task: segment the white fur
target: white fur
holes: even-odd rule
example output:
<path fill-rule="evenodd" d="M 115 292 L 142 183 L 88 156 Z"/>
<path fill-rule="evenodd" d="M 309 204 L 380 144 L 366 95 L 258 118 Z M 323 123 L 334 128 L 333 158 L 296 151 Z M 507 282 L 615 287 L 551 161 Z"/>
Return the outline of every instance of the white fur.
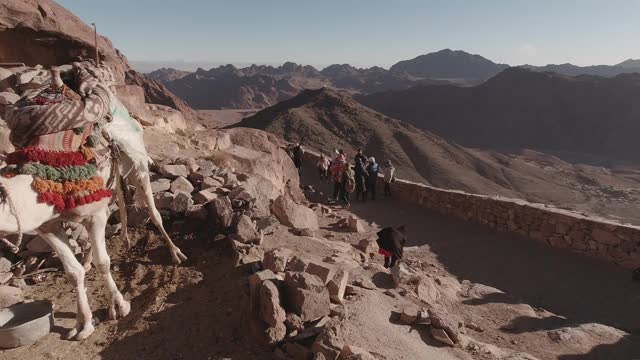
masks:
<path fill-rule="evenodd" d="M 108 215 L 109 198 L 60 213 L 50 205 L 38 202 L 36 193 L 31 187 L 34 177 L 27 175 L 19 175 L 12 178 L 0 178 L 0 185 L 10 194 L 15 208 L 15 212 L 22 222 L 20 230 L 14 213 L 6 202 L 0 203 L 0 234 L 11 234 L 35 231 L 45 239 L 60 258 L 65 270 L 77 293 L 77 315 L 75 327 L 69 331 L 66 338 L 80 340 L 89 336 L 94 330 L 84 279 L 88 264 L 80 264 L 74 255 L 69 245 L 63 227 L 64 221 L 81 223 L 87 228 L 91 245 L 91 252 L 85 257 L 86 261 L 92 261 L 105 282 L 109 297 L 109 314 L 112 319 L 125 316 L 130 312 L 130 304 L 124 298 L 118 289 L 110 273 L 110 259 L 106 249 L 105 238 L 105 231 Z M 173 243 L 165 230 L 159 213 L 155 206 L 152 195 L 148 170 L 149 158 L 145 150 L 140 126 L 132 120 L 123 105 L 111 94 L 112 105 L 118 107 L 111 122 L 106 125 L 105 129 L 122 149 L 117 174 L 119 184 L 121 176 L 126 176 L 136 189 L 144 194 L 143 198 L 152 220 L 158 227 L 170 250 L 173 261 L 177 263 L 186 260 L 186 256 Z M 101 168 L 100 174 L 107 180 L 110 170 L 110 164 Z M 122 237 L 128 242 L 126 227 L 126 216 L 123 216 Z M 124 197 L 116 193 L 121 210 L 125 208 Z M 126 131 L 137 125 L 140 131 L 136 132 Z"/>

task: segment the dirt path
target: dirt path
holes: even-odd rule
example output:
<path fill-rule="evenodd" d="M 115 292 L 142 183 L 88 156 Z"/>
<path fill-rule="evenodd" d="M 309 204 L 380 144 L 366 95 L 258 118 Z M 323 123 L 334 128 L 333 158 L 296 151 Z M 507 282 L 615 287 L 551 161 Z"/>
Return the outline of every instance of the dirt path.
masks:
<path fill-rule="evenodd" d="M 384 199 L 380 196 L 377 201 L 353 202 L 350 210 L 363 219 L 383 226 L 405 224 L 408 228 L 408 246 L 417 246 L 428 249 L 448 272 L 460 279 L 491 286 L 505 291 L 510 297 L 492 297 L 477 301 L 473 305 L 506 302 L 516 302 L 528 304 L 535 308 L 541 308 L 559 315 L 545 318 L 521 317 L 513 320 L 519 332 L 528 332 L 557 329 L 564 326 L 588 323 L 598 323 L 618 328 L 632 334 L 628 340 L 615 346 L 594 349 L 592 357 L 562 357 L 562 359 L 615 359 L 609 355 L 627 353 L 640 354 L 640 285 L 631 281 L 631 274 L 626 270 L 608 263 L 575 254 L 511 234 L 495 233 L 481 226 L 446 217 L 420 207 L 391 199 Z M 331 194 L 331 185 L 319 183 L 313 172 L 309 170 L 304 183 L 314 185 L 317 190 L 327 194 Z"/>

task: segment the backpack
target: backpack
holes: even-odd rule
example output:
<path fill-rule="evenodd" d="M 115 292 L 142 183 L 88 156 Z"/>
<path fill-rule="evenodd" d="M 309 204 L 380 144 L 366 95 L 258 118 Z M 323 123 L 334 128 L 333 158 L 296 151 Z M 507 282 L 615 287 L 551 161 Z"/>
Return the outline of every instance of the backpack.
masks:
<path fill-rule="evenodd" d="M 356 184 L 353 170 L 349 169 L 345 171 L 345 191 L 349 193 L 351 193 L 355 190 Z"/>

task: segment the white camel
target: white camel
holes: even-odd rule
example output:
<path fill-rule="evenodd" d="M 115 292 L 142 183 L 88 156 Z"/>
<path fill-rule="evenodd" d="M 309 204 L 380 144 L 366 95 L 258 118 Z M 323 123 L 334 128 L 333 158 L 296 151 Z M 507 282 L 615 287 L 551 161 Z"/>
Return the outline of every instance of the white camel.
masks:
<path fill-rule="evenodd" d="M 87 338 L 94 330 L 85 284 L 85 268 L 76 258 L 72 251 L 63 227 L 63 222 L 74 222 L 83 224 L 88 231 L 92 254 L 92 262 L 105 281 L 109 294 L 109 318 L 114 319 L 126 316 L 130 310 L 130 304 L 119 291 L 110 272 L 110 258 L 107 252 L 105 240 L 105 230 L 109 213 L 108 206 L 111 199 L 105 199 L 59 213 L 50 205 L 38 202 L 37 193 L 32 189 L 33 175 L 18 175 L 12 178 L 0 178 L 0 234 L 14 234 L 35 231 L 45 239 L 60 258 L 65 271 L 75 288 L 77 295 L 77 311 L 76 324 L 66 335 L 66 339 L 81 340 Z M 126 109 L 111 93 L 112 121 L 106 124 L 103 129 L 115 144 L 120 145 L 123 150 L 117 161 L 114 185 L 122 216 L 122 236 L 128 241 L 126 231 L 126 214 L 124 200 L 119 184 L 122 177 L 126 177 L 136 188 L 149 211 L 151 219 L 158 227 L 169 248 L 173 261 L 179 263 L 187 258 L 172 241 L 164 229 L 160 215 L 154 204 L 148 170 L 148 158 L 142 139 L 142 127 L 130 118 Z M 111 168 L 113 164 L 106 160 L 99 168 L 99 174 L 107 179 L 112 175 Z"/>

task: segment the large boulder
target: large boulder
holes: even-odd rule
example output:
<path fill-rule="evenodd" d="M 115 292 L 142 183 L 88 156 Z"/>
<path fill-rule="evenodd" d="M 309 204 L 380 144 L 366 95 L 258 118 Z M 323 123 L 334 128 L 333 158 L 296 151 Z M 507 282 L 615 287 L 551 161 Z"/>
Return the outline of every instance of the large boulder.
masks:
<path fill-rule="evenodd" d="M 290 197 L 286 195 L 282 195 L 274 201 L 271 207 L 272 212 L 281 223 L 287 226 L 298 229 L 305 229 L 318 230 L 319 228 L 317 215 L 312 209 L 298 204 Z"/>
<path fill-rule="evenodd" d="M 286 314 L 280 303 L 280 295 L 277 286 L 272 282 L 267 280 L 263 282 L 260 288 L 260 302 L 259 311 L 261 319 L 270 326 L 275 326 L 279 324 L 284 324 Z"/>
<path fill-rule="evenodd" d="M 288 272 L 285 277 L 285 305 L 287 310 L 295 313 L 302 318 L 304 322 L 315 320 L 330 314 L 330 299 L 328 291 L 321 279 L 314 275 L 306 273 L 298 273 Z"/>
<path fill-rule="evenodd" d="M 279 147 L 280 141 L 273 134 L 260 130 L 245 128 L 237 128 L 218 131 L 213 138 L 210 132 L 202 133 L 201 141 L 210 143 L 218 152 L 214 156 L 214 161 L 222 167 L 232 168 L 239 172 L 260 176 L 270 181 L 274 187 L 274 192 L 270 195 L 271 199 L 279 195 L 287 193 L 288 188 L 299 188 L 299 179 L 297 171 L 289 155 Z"/>

